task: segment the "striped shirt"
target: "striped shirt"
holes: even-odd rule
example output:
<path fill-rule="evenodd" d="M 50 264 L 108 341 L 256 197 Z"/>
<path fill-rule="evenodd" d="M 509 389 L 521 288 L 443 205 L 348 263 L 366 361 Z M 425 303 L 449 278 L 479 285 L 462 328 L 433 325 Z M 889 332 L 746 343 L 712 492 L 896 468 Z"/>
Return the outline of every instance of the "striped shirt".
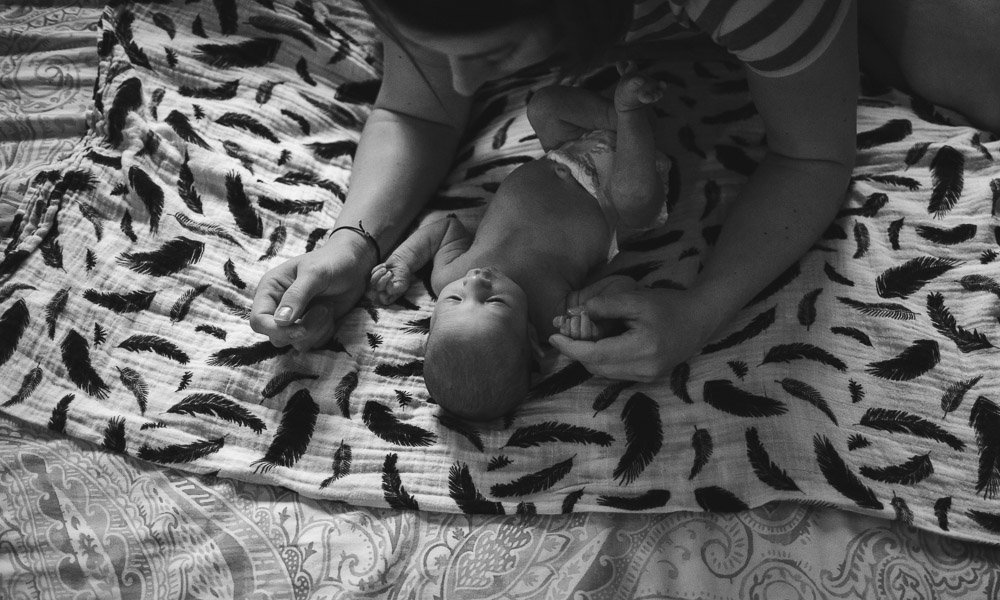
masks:
<path fill-rule="evenodd" d="M 770 77 L 786 76 L 804 69 L 825 51 L 842 25 L 849 8 L 849 0 L 634 0 L 633 18 L 625 38 L 626 44 L 651 42 L 689 37 L 699 32 L 704 33 L 755 72 Z"/>

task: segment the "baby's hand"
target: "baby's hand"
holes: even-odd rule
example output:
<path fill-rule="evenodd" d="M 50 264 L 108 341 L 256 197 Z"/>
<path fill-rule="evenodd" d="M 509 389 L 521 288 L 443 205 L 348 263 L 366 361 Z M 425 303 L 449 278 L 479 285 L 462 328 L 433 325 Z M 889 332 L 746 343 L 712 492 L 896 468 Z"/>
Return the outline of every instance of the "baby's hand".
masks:
<path fill-rule="evenodd" d="M 385 262 L 376 266 L 372 269 L 367 296 L 375 304 L 386 306 L 393 303 L 407 291 L 410 285 L 412 274 L 406 265 L 397 263 L 391 258 Z"/>
<path fill-rule="evenodd" d="M 589 316 L 585 311 L 571 311 L 564 315 L 558 316 L 553 319 L 553 326 L 559 328 L 559 333 L 574 340 L 578 340 L 595 341 L 605 336 L 600 326 L 592 321 Z"/>
<path fill-rule="evenodd" d="M 614 99 L 615 108 L 617 112 L 626 112 L 638 109 L 655 103 L 662 98 L 666 87 L 665 82 L 657 81 L 636 73 L 634 64 L 629 62 L 626 66 L 619 63 L 618 67 L 621 77 L 616 88 Z"/>

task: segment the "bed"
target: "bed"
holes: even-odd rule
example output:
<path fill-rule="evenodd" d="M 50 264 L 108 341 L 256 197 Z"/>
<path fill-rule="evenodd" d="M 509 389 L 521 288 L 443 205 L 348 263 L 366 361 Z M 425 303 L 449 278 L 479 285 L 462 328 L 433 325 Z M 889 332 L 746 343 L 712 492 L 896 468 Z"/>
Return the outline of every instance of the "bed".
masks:
<path fill-rule="evenodd" d="M 730 329 L 658 387 L 598 380 L 559 356 L 540 365 L 531 401 L 502 423 L 474 428 L 440 414 L 420 384 L 420 345 L 433 299 L 420 284 L 393 308 L 357 307 L 325 349 L 305 355 L 277 352 L 250 331 L 245 319 L 254 282 L 268 267 L 318 244 L 336 221 L 360 125 L 377 87 L 379 56 L 370 25 L 355 5 L 343 2 L 3 3 L 0 229 L 4 251 L 0 275 L 0 598 L 220 597 L 225 598 L 659 598 L 998 597 L 994 403 L 999 401 L 1000 295 L 997 140 L 945 110 L 866 80 L 859 106 L 859 164 L 844 209 L 812 251 L 747 307 Z M 726 203 L 759 156 L 763 136 L 738 69 L 725 61 L 644 65 L 676 92 L 658 108 L 660 144 L 674 160 L 668 225 L 630 242 L 608 268 L 652 286 L 684 287 L 710 248 Z M 540 153 L 522 112 L 526 96 L 552 75 L 532 72 L 483 92 L 473 129 L 446 184 L 423 218 L 453 213 L 473 224 L 506 171 Z M 605 90 L 615 79 L 600 69 L 577 83 Z"/>

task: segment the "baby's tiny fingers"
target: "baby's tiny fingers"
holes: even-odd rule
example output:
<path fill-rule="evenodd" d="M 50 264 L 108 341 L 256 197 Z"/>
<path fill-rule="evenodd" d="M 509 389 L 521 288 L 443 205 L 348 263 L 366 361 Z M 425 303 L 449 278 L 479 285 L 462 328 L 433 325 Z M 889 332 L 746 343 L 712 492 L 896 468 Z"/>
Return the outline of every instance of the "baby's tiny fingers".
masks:
<path fill-rule="evenodd" d="M 593 323 L 586 312 L 581 314 L 580 321 L 580 339 L 584 339 L 588 340 L 594 338 L 594 328 Z"/>

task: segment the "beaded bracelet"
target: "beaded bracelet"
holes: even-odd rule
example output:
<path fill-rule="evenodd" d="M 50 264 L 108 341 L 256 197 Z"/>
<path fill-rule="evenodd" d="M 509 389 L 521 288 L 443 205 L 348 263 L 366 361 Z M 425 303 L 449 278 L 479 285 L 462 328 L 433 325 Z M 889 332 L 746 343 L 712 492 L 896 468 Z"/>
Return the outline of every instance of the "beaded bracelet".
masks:
<path fill-rule="evenodd" d="M 339 230 L 348 230 L 356 233 L 360 235 L 370 242 L 374 247 L 377 259 L 376 264 L 382 264 L 382 256 L 379 244 L 375 238 L 366 230 L 364 228 L 360 220 L 357 227 L 351 226 L 341 226 L 334 228 L 329 235 L 331 236 Z"/>

